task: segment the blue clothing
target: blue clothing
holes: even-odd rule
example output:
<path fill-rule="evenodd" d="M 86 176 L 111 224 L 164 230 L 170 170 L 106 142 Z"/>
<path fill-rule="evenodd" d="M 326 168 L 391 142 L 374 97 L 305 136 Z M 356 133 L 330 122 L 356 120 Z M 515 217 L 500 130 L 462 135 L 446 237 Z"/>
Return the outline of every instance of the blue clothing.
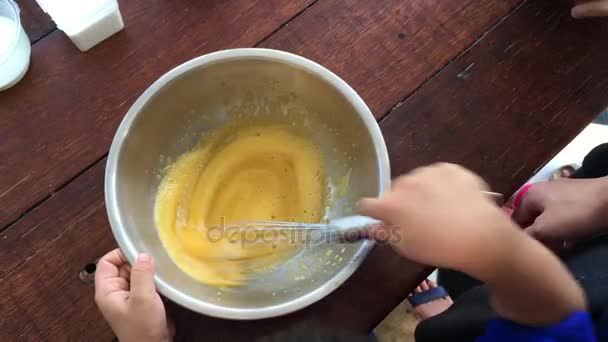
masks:
<path fill-rule="evenodd" d="M 516 342 L 596 342 L 597 340 L 591 318 L 587 312 L 580 311 L 572 314 L 567 318 L 560 322 L 554 325 L 546 327 L 528 327 L 517 324 L 513 322 L 501 319 L 493 319 L 488 324 L 485 335 L 477 339 L 476 342 Z"/>

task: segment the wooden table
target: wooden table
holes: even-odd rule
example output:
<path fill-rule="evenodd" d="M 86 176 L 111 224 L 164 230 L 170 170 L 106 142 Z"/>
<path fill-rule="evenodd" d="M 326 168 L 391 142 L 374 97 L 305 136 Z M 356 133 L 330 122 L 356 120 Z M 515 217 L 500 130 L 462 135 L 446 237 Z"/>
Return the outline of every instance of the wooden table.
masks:
<path fill-rule="evenodd" d="M 21 0 L 23 22 L 33 43 L 31 66 L 25 78 L 16 86 L 0 94 L 0 304 L 0 340 L 55 340 L 112 341 L 113 335 L 93 304 L 93 284 L 78 277 L 85 266 L 115 246 L 107 221 L 103 197 L 103 174 L 109 145 L 121 118 L 144 89 L 169 69 L 196 56 L 220 49 L 257 46 L 294 52 L 321 63 L 341 76 L 361 94 L 379 121 L 388 145 L 394 175 L 437 160 L 461 163 L 484 176 L 497 191 L 510 194 L 608 105 L 608 51 L 605 47 L 608 22 L 600 20 L 575 21 L 569 17 L 570 0 L 379 0 L 248 0 L 196 1 L 131 0 L 120 2 L 126 29 L 88 52 L 82 54 L 31 0 Z M 261 322 L 237 322 L 204 317 L 172 306 L 181 338 L 203 336 L 208 340 L 239 336 L 251 337 L 285 328 L 289 324 L 312 319 L 353 331 L 368 332 L 426 276 L 429 269 L 402 259 L 386 247 L 376 247 L 358 272 L 329 297 L 297 313 Z"/>

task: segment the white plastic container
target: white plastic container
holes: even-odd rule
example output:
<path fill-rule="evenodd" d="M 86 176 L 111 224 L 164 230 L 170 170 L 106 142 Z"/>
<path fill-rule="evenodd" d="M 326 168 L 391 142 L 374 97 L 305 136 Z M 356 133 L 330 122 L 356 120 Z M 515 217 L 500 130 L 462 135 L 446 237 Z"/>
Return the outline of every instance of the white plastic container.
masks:
<path fill-rule="evenodd" d="M 121 31 L 124 27 L 124 25 L 117 0 L 37 0 L 42 9 L 50 15 L 57 25 L 57 27 L 65 33 L 81 51 L 86 51 L 117 32 Z"/>
<path fill-rule="evenodd" d="M 11 0 L 0 0 L 0 91 L 7 89 L 11 87 L 23 78 L 29 68 L 31 48 L 30 42 L 21 24 L 19 14 L 19 9 L 16 3 Z"/>

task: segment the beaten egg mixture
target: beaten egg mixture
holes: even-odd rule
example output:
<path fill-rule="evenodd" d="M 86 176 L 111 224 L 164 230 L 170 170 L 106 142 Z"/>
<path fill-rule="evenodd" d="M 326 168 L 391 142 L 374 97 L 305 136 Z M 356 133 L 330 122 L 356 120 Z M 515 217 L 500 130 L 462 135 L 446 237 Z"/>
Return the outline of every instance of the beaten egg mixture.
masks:
<path fill-rule="evenodd" d="M 160 184 L 155 203 L 155 218 L 161 241 L 171 257 L 180 269 L 198 281 L 211 285 L 234 286 L 242 284 L 250 273 L 269 269 L 279 264 L 297 252 L 298 247 L 286 241 L 258 244 L 242 243 L 220 229 L 226 224 L 256 220 L 267 220 L 305 222 L 320 222 L 325 216 L 327 204 L 327 183 L 321 151 L 315 144 L 294 132 L 290 127 L 281 125 L 240 126 L 229 125 L 206 136 L 194 149 L 178 158 L 167 170 Z"/>

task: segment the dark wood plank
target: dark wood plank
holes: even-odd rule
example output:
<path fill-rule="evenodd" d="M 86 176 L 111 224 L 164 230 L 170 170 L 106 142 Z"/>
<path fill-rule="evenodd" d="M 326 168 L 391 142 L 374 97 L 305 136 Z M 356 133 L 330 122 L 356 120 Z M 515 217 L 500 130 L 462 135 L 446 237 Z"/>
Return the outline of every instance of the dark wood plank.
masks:
<path fill-rule="evenodd" d="M 427 0 L 405 1 L 400 0 L 388 1 L 360 1 L 326 0 L 312 7 L 262 44 L 262 46 L 294 52 L 316 61 L 329 68 L 345 80 L 361 95 L 377 118 L 383 117 L 395 105 L 408 96 L 435 73 L 466 48 L 522 1 L 518 0 L 485 1 L 471 0 L 447 1 Z"/>
<path fill-rule="evenodd" d="M 453 62 L 380 123 L 388 145 L 394 174 L 400 174 L 418 166 L 438 161 L 449 161 L 463 164 L 479 173 L 498 191 L 509 194 L 516 190 L 532 173 L 570 141 L 608 105 L 608 49 L 600 48 L 608 34 L 608 22 L 600 20 L 574 20 L 569 17 L 570 1 L 536 0 L 529 1 L 477 44 Z"/>
<path fill-rule="evenodd" d="M 103 183 L 105 160 L 102 160 L 25 217 L 0 235 L 0 293 L 8 294 L 0 297 L 0 306 L 4 309 L 0 323 L 0 341 L 27 340 L 54 340 L 111 341 L 112 333 L 96 309 L 93 299 L 93 285 L 79 281 L 79 272 L 90 262 L 115 246 L 107 221 L 103 198 Z M 367 332 L 426 276 L 427 270 L 396 257 L 388 247 L 378 246 L 351 279 L 329 297 L 299 312 L 279 318 L 253 322 L 229 321 L 198 315 L 169 303 L 170 312 L 176 321 L 180 339 L 198 341 L 202 335 L 208 340 L 230 337 L 267 335 L 286 328 L 292 324 L 308 321 L 315 321 L 353 331 Z"/>
<path fill-rule="evenodd" d="M 31 66 L 25 78 L 13 88 L 0 93 L 0 135 L 3 139 L 0 150 L 0 229 L 64 184 L 84 168 L 92 164 L 106 153 L 116 127 L 132 102 L 151 83 L 171 68 L 194 57 L 219 49 L 253 46 L 316 0 L 244 0 L 201 2 L 194 0 L 179 1 L 145 0 L 121 1 L 121 9 L 126 28 L 86 53 L 81 53 L 61 31 L 55 31 L 32 46 Z"/>
<path fill-rule="evenodd" d="M 23 26 L 29 38 L 31 43 L 35 43 L 41 38 L 47 35 L 54 30 L 55 30 L 56 26 L 52 20 L 40 7 L 35 0 L 18 0 L 17 3 L 21 10 L 20 18 Z"/>
<path fill-rule="evenodd" d="M 0 235 L 0 283 L 2 315 L 0 322 L 0 341 L 26 340 L 31 341 L 112 341 L 113 334 L 99 313 L 93 300 L 93 284 L 80 282 L 79 274 L 87 264 L 116 245 L 108 227 L 103 198 L 104 163 L 102 162 L 72 183 Z"/>
<path fill-rule="evenodd" d="M 0 94 L 0 104 L 8 112 L 0 118 L 0 135 L 8 137 L 8 142 L 0 147 L 0 153 L 6 156 L 2 165 L 11 165 L 9 171 L 0 174 L 0 226 L 6 225 L 106 153 L 114 130 L 131 103 L 149 83 L 176 64 L 197 55 L 220 48 L 253 45 L 258 32 L 271 27 L 264 11 L 277 5 L 266 1 L 263 6 L 248 5 L 257 11 L 247 11 L 248 20 L 240 17 L 236 25 L 223 22 L 223 17 L 234 17 L 239 11 L 238 3 L 226 2 L 207 8 L 183 2 L 153 2 L 144 10 L 138 1 L 121 4 L 127 30 L 85 54 L 79 53 L 61 32 L 54 33 L 36 45 L 33 50 L 33 64 L 26 78 L 15 88 Z M 456 2 L 416 1 L 388 1 L 384 3 L 342 0 L 320 2 L 321 8 L 312 7 L 262 45 L 297 52 L 317 60 L 337 71 L 361 91 L 372 107 L 380 116 L 468 45 L 521 0 L 497 1 L 479 3 L 473 0 Z M 278 11 L 282 20 L 311 2 L 302 0 Z M 150 21 L 163 23 L 154 30 L 158 35 L 148 34 Z M 403 81 L 396 82 L 389 76 L 402 73 L 408 74 Z M 46 125 L 45 134 L 37 134 L 42 120 Z M 164 41 L 175 41 L 176 45 L 167 50 Z M 22 158 L 23 151 L 36 151 L 28 158 Z M 255 20 L 259 21 L 253 31 L 248 28 Z M 19 101 L 27 95 L 28 102 Z M 407 39 L 400 39 L 400 34 L 405 34 Z"/>
<path fill-rule="evenodd" d="M 461 162 L 485 175 L 499 190 L 507 193 L 524 180 L 542 160 L 546 160 L 608 102 L 607 86 L 608 71 L 600 69 L 608 51 L 593 48 L 607 33 L 606 23 L 599 21 L 574 22 L 568 18 L 568 7 L 565 1 L 535 0 L 521 8 L 486 36 L 474 47 L 458 58 L 380 123 L 390 149 L 393 168 L 396 174 L 438 159 Z M 103 160 L 0 235 L 1 270 L 0 293 L 9 293 L 8 298 L 0 297 L 0 306 L 7 309 L 0 326 L 0 340 L 21 336 L 33 339 L 104 338 L 112 336 L 95 310 L 90 286 L 81 285 L 75 276 L 87 262 L 113 246 L 106 220 L 101 191 Z M 383 246 L 375 249 L 361 269 L 342 287 L 329 297 L 303 311 L 274 320 L 259 322 L 236 322 L 213 319 L 178 310 L 176 314 L 182 331 L 189 332 L 196 326 L 210 336 L 218 337 L 241 330 L 250 336 L 267 333 L 295 322 L 315 317 L 334 325 L 357 331 L 368 330 L 405 296 L 425 274 L 425 269 L 405 262 Z"/>
<path fill-rule="evenodd" d="M 48 81 L 32 72 L 13 92 L 25 92 L 24 87 L 34 87 L 33 95 L 26 105 L 26 110 L 19 111 L 27 117 L 12 122 L 13 126 L 7 128 L 7 132 L 31 133 L 23 135 L 28 138 L 18 140 L 20 150 L 36 150 L 41 156 L 26 167 L 18 165 L 13 175 L 12 192 L 24 194 L 21 190 L 35 186 L 38 192 L 32 197 L 39 198 L 47 192 L 57 188 L 74 171 L 96 156 L 105 152 L 112 132 L 126 108 L 138 93 L 150 82 L 172 64 L 166 60 L 155 61 L 148 58 L 143 67 L 125 58 L 97 70 L 86 70 L 92 63 L 109 60 L 117 54 L 130 54 L 135 58 L 140 58 L 152 49 L 147 47 L 143 52 L 132 47 L 125 48 L 123 44 L 135 44 L 128 18 L 126 14 L 127 32 L 134 42 L 118 35 L 105 43 L 107 48 L 90 52 L 93 57 L 78 54 L 66 39 L 56 32 L 39 44 L 45 47 L 35 47 L 34 53 L 44 51 L 47 62 L 37 70 L 42 72 L 54 62 L 60 61 L 58 70 L 47 75 Z M 443 5 L 436 8 L 429 1 L 414 4 L 409 7 L 401 7 L 401 2 L 396 2 L 385 9 L 379 9 L 365 2 L 360 2 L 361 7 L 340 4 L 334 1 L 329 9 L 345 11 L 361 8 L 354 16 L 340 15 L 334 23 L 324 16 L 320 26 L 311 21 L 309 13 L 297 30 L 306 30 L 305 24 L 314 29 L 314 38 L 332 31 L 335 24 L 343 29 L 330 36 L 337 46 L 352 47 L 355 38 L 364 34 L 376 37 L 366 43 L 385 38 L 384 33 L 400 40 L 396 42 L 392 41 L 376 52 L 378 58 L 367 70 L 382 67 L 386 62 L 390 67 L 377 77 L 397 71 L 394 64 L 388 63 L 396 56 L 406 67 L 425 64 L 427 52 L 439 58 L 431 69 L 418 69 L 416 79 L 420 82 L 428 77 L 424 72 L 431 73 L 441 66 L 466 46 L 489 25 L 506 13 L 513 4 L 485 5 L 479 8 L 468 2 L 462 3 L 463 7 L 455 7 Z M 370 329 L 423 278 L 427 270 L 398 259 L 386 246 L 375 249 L 359 272 L 344 286 L 327 299 L 299 313 L 276 320 L 281 327 L 293 320 L 305 319 L 309 315 L 348 329 L 366 331 Z M 41 285 L 35 275 L 42 269 L 26 270 L 31 266 L 44 261 L 47 255 L 58 255 L 70 242 L 81 238 L 81 247 L 66 259 L 58 260 L 59 264 L 71 264 L 76 255 L 83 262 L 95 255 L 101 255 L 110 245 L 99 241 L 106 241 L 100 232 L 109 233 L 105 224 L 97 227 L 94 234 L 79 235 L 67 222 L 78 213 L 87 212 L 96 218 L 88 218 L 96 223 L 105 216 L 96 201 L 88 199 L 79 204 L 88 203 L 84 207 L 76 206 L 61 217 L 61 221 L 53 224 L 33 222 L 27 224 L 20 222 L 5 232 L 6 240 L 14 242 L 12 250 L 17 252 L 7 257 L 5 274 L 11 274 L 3 280 L 7 290 L 19 285 L 13 279 L 27 284 L 27 289 Z M 44 291 L 47 298 L 57 298 L 57 302 L 49 301 L 47 311 L 21 312 L 22 308 L 40 300 L 40 292 L 32 296 L 28 290 L 11 297 L 11 302 L 6 304 L 16 314 L 7 322 L 23 330 L 13 328 L 14 335 L 47 336 L 43 328 L 35 330 L 14 323 L 20 315 L 31 316 L 42 327 L 59 324 L 54 320 L 48 321 L 50 308 L 64 306 L 66 288 L 49 287 Z M 77 79 L 76 85 L 62 83 L 51 89 L 52 101 L 49 107 L 36 107 L 35 103 L 45 99 L 43 94 L 35 92 L 67 75 Z M 60 132 L 50 131 L 50 137 L 36 135 L 38 126 L 33 124 L 23 127 L 23 122 L 39 114 L 53 124 L 49 125 Z M 56 201 L 64 201 L 61 205 L 71 202 L 72 195 L 57 196 L 52 197 L 53 204 L 45 202 L 40 209 L 44 217 L 54 211 L 47 207 L 59 206 Z M 84 101 L 91 107 L 62 98 L 61 94 L 76 94 L 77 87 L 85 97 Z M 130 71 L 126 74 L 143 81 L 134 85 L 115 76 L 126 69 Z M 84 315 L 92 315 L 91 322 L 98 322 L 90 303 L 86 302 L 80 310 Z M 71 284 L 68 289 L 77 297 L 85 297 L 90 290 L 76 290 L 77 285 Z M 71 336 L 82 333 L 81 326 L 71 326 L 61 336 Z M 268 332 L 269 327 L 257 332 L 259 324 L 243 324 L 245 330 L 260 333 Z M 229 328 L 231 323 L 202 317 L 212 325 Z M 406 27 L 411 40 L 415 36 L 417 42 L 400 45 Z M 110 91 L 110 97 L 104 94 L 103 101 L 92 93 L 99 88 Z M 422 17 L 423 19 L 412 19 L 408 25 L 403 25 L 400 18 L 392 19 L 395 14 L 399 15 L 406 12 L 401 19 Z M 101 336 L 110 336 L 103 333 L 104 325 L 100 322 L 98 327 L 89 330 Z M 64 281 L 70 276 L 60 272 L 49 282 Z M 369 16 L 364 21 L 365 25 L 360 26 L 359 21 L 365 13 L 380 13 L 380 16 Z M 280 40 L 270 40 L 266 46 L 281 47 Z M 78 187 L 97 186 L 81 180 L 77 180 Z M 408 59 L 408 48 L 418 52 L 413 59 Z M 102 81 L 96 86 L 87 83 L 92 77 Z M 359 55 L 360 63 L 372 63 L 371 59 Z M 456 37 L 456 44 L 437 44 Z M 404 94 L 391 93 L 395 103 Z M 356 63 L 348 65 L 351 71 L 360 67 Z M 340 65 L 340 60 L 334 58 L 332 68 Z M 462 20 L 457 16 L 451 17 L 450 10 L 466 19 Z M 181 314 L 186 316 L 185 322 L 190 322 L 192 314 Z M 57 240 L 52 244 L 48 244 L 48 239 L 55 236 Z M 35 169 L 36 174 L 18 172 Z M 66 54 L 75 60 L 67 64 Z M 414 83 L 408 83 L 409 91 L 415 87 Z M 439 51 L 429 48 L 436 43 Z M 391 101 L 383 97 L 384 106 Z M 149 66 L 156 61 L 161 67 Z M 370 290 L 364 288 L 373 283 L 374 287 Z M 179 51 L 178 55 L 186 56 L 187 52 Z M 335 52 L 330 49 L 325 52 L 330 55 Z M 16 103 L 11 109 L 21 109 Z M 11 197 L 10 204 L 15 205 L 15 199 Z M 358 55 L 361 51 L 356 49 L 352 52 Z M 381 80 L 392 83 L 388 77 Z M 295 45 L 291 41 L 285 48 Z M 205 328 L 210 324 L 197 324 Z M 424 45 L 422 49 L 417 50 L 418 45 Z M 117 65 L 126 62 L 126 67 Z M 313 43 L 308 49 L 316 48 Z M 58 117 L 48 114 L 59 113 Z M 391 48 L 398 51 L 384 51 Z M 89 138 L 91 143 L 83 144 Z M 69 277 L 72 283 L 78 281 Z M 78 261 L 77 269 L 82 267 Z M 383 34 L 382 27 L 387 29 Z"/>

